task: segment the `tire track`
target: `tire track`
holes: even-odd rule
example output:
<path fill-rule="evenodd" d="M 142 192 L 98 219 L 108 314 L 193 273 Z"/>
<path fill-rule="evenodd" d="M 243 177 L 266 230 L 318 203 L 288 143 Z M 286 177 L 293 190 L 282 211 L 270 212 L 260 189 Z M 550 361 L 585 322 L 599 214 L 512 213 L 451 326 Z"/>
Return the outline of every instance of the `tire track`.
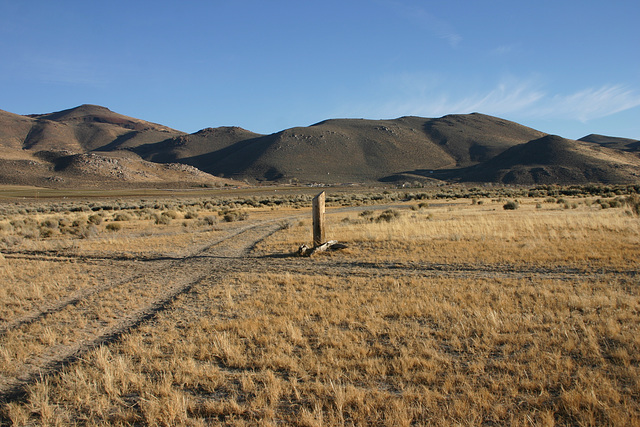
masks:
<path fill-rule="evenodd" d="M 32 323 L 52 314 L 59 312 L 69 306 L 76 305 L 90 297 L 127 284 L 144 277 L 147 273 L 136 273 L 121 280 L 113 282 L 109 282 L 96 286 L 79 290 L 64 299 L 30 312 L 10 322 L 0 326 L 0 337 L 10 331 Z M 180 258 L 170 258 L 150 259 L 154 261 L 165 262 L 159 269 L 166 271 L 178 267 L 181 263 L 198 256 L 209 250 L 213 247 L 237 236 L 258 225 L 248 225 L 235 230 L 229 234 L 205 245 L 190 254 Z M 65 255 L 58 257 L 47 254 L 39 257 L 32 253 L 27 254 L 5 254 L 5 258 L 14 258 L 33 259 L 51 262 L 68 261 L 72 260 L 83 262 L 89 259 L 93 261 L 104 261 L 113 260 L 115 257 L 89 257 L 85 255 Z M 150 261 L 143 259 L 121 258 L 119 259 L 128 261 L 139 260 Z M 251 247 L 255 246 L 259 242 L 254 242 Z"/>
<path fill-rule="evenodd" d="M 99 300 L 98 296 L 107 301 L 113 296 L 108 294 L 122 289 L 123 294 L 151 287 L 155 293 L 140 304 L 136 300 L 118 308 L 122 313 L 116 312 L 117 321 L 104 322 L 99 319 L 93 320 L 86 326 L 78 326 L 72 331 L 80 338 L 69 343 L 44 346 L 40 352 L 29 357 L 12 376 L 0 376 L 0 402 L 9 402 L 25 396 L 26 387 L 42 377 L 55 372 L 99 346 L 119 339 L 122 335 L 155 317 L 157 313 L 167 309 L 178 296 L 189 292 L 202 281 L 220 283 L 230 274 L 250 272 L 260 274 L 268 273 L 319 274 L 333 276 L 387 277 L 410 276 L 425 278 L 436 277 L 481 278 L 542 278 L 562 280 L 573 280 L 587 277 L 596 279 L 601 276 L 613 274 L 626 280 L 636 278 L 639 272 L 632 270 L 602 270 L 590 271 L 559 267 L 544 267 L 505 265 L 371 262 L 366 262 L 321 255 L 313 259 L 311 268 L 309 258 L 296 258 L 289 254 L 268 255 L 256 250 L 257 244 L 287 226 L 281 218 L 239 226 L 181 258 L 138 259 L 137 261 L 158 263 L 151 272 L 133 271 L 130 276 L 74 293 L 64 300 L 23 316 L 0 329 L 0 339 L 9 332 L 49 322 L 55 327 L 63 321 L 56 316 L 66 310 L 76 310 L 79 317 L 85 315 L 82 311 L 98 313 L 107 302 Z M 94 262 L 113 261 L 113 257 L 89 257 Z M 64 254 L 65 259 L 86 260 L 82 255 L 75 256 Z"/>
<path fill-rule="evenodd" d="M 12 376 L 0 376 L 0 402 L 8 402 L 23 397 L 27 386 L 44 376 L 56 372 L 89 351 L 101 345 L 118 339 L 121 335 L 154 317 L 158 313 L 166 309 L 176 297 L 189 291 L 204 279 L 218 281 L 223 280 L 229 267 L 244 257 L 258 242 L 284 227 L 272 220 L 239 227 L 227 235 L 208 244 L 183 258 L 169 262 L 161 268 L 154 271 L 147 277 L 139 273 L 116 283 L 92 288 L 86 293 L 93 297 L 104 292 L 129 284 L 142 288 L 156 282 L 154 296 L 142 305 L 122 308 L 127 312 L 112 324 L 104 324 L 99 319 L 85 327 L 77 327 L 72 331 L 79 337 L 90 337 L 66 344 L 47 345 L 39 354 L 34 354 L 18 365 L 17 373 Z M 87 295 L 77 295 L 72 298 L 12 323 L 14 330 L 39 321 L 45 322 L 50 319 L 56 327 L 55 314 L 73 306 L 78 311 L 86 307 L 79 307 L 89 299 Z M 97 300 L 90 308 L 96 312 L 100 310 L 103 298 Z M 5 333 L 11 329 L 5 327 Z M 138 301 L 130 301 L 134 304 Z"/>
<path fill-rule="evenodd" d="M 309 260 L 304 258 L 297 258 L 293 253 L 283 255 L 259 255 L 255 257 L 242 260 L 233 269 L 238 272 L 246 271 L 270 273 L 283 272 L 294 274 L 314 274 L 314 271 L 326 275 L 372 277 L 414 276 L 426 278 L 438 277 L 505 279 L 527 279 L 531 278 L 557 280 L 565 281 L 591 279 L 595 280 L 612 275 L 624 280 L 632 280 L 640 276 L 640 271 L 603 268 L 589 270 L 563 267 L 540 267 L 521 265 L 468 264 L 412 263 L 347 261 L 328 257 L 323 259 L 323 255 L 314 258 L 313 269 L 309 269 Z"/>
<path fill-rule="evenodd" d="M 116 340 L 125 333 L 152 318 L 166 307 L 179 295 L 187 292 L 195 285 L 206 278 L 211 279 L 210 275 L 203 275 L 180 285 L 172 287 L 170 291 L 144 308 L 136 310 L 125 318 L 116 326 L 104 328 L 98 332 L 95 339 L 68 346 L 60 345 L 50 347 L 43 353 L 32 358 L 25 364 L 26 368 L 23 373 L 13 379 L 5 380 L 4 384 L 0 384 L 0 402 L 12 401 L 24 396 L 26 386 L 38 380 L 44 375 L 48 375 L 61 369 L 68 364 L 79 359 L 84 354 L 102 345 Z"/>

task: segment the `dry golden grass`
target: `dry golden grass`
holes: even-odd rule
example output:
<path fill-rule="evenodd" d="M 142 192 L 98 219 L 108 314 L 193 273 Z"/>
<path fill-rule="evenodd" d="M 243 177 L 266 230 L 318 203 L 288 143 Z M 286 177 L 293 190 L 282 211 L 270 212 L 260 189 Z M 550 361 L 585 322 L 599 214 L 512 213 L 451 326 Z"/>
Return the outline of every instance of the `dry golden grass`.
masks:
<path fill-rule="evenodd" d="M 357 212 L 328 214 L 328 239 L 335 238 L 352 246 L 345 256 L 349 259 L 374 262 L 399 262 L 437 263 L 510 264 L 548 267 L 563 266 L 587 270 L 607 268 L 628 268 L 637 269 L 640 265 L 640 220 L 622 209 L 602 210 L 598 207 L 583 206 L 568 210 L 545 204 L 538 210 L 534 201 L 514 211 L 502 210 L 502 202 L 474 206 L 463 200 L 432 208 L 400 211 L 400 217 L 390 222 L 368 220 L 379 216 L 380 210 L 364 217 Z M 259 247 L 266 253 L 295 250 L 297 244 L 310 240 L 310 219 L 300 223 L 283 233 L 275 235 Z"/>
<path fill-rule="evenodd" d="M 276 208 L 268 207 L 240 208 L 231 203 L 232 208 L 220 209 L 216 208 L 154 209 L 134 209 L 127 211 L 104 211 L 87 213 L 83 212 L 14 214 L 0 221 L 0 248 L 13 252 L 54 252 L 90 256 L 97 256 L 116 253 L 120 256 L 138 257 L 169 256 L 184 256 L 192 252 L 194 248 L 215 240 L 219 233 L 231 227 L 223 215 L 226 211 L 240 213 L 238 219 L 234 218 L 231 222 L 245 219 L 242 214 L 266 220 L 301 214 L 299 208 L 289 207 Z"/>
<path fill-rule="evenodd" d="M 221 284 L 203 284 L 198 293 L 180 298 L 171 309 L 116 344 L 95 350 L 52 380 L 34 385 L 27 403 L 8 408 L 14 420 L 35 418 L 43 422 L 142 423 L 163 425 L 221 423 L 240 425 L 255 423 L 309 425 L 375 424 L 398 425 L 421 424 L 445 425 L 494 423 L 513 425 L 633 425 L 640 422 L 639 393 L 640 316 L 636 310 L 640 302 L 638 291 L 612 277 L 596 281 L 479 280 L 399 278 L 328 278 L 324 275 L 268 275 L 238 274 Z"/>
<path fill-rule="evenodd" d="M 96 285 L 105 278 L 103 268 L 90 265 L 84 265 L 69 261 L 55 263 L 39 260 L 17 259 L 5 259 L 0 261 L 0 302 L 0 328 L 5 323 L 48 304 L 55 302 L 76 291 Z"/>
<path fill-rule="evenodd" d="M 516 211 L 504 211 L 500 202 L 472 205 L 466 201 L 416 210 L 398 208 L 400 215 L 391 221 L 371 222 L 386 208 L 361 216 L 359 211 L 329 210 L 329 236 L 349 244 L 348 250 L 307 259 L 267 258 L 271 269 L 250 260 L 245 271 L 229 271 L 221 279 L 204 279 L 149 321 L 110 344 L 98 347 L 58 373 L 31 384 L 24 400 L 4 404 L 3 416 L 15 424 L 69 425 L 310 425 L 640 425 L 640 290 L 637 283 L 640 220 L 621 209 L 602 210 L 584 205 L 567 210 L 526 200 Z M 83 338 L 63 328 L 71 320 L 62 311 L 52 320 L 7 333 L 3 339 L 4 364 L 61 341 Z M 311 240 L 309 219 L 298 220 L 255 246 L 254 256 L 288 253 Z M 189 240 L 189 231 L 144 241 L 152 236 L 115 233 L 111 247 L 102 241 L 99 251 L 117 250 L 144 253 L 144 247 L 157 245 L 157 252 L 176 250 L 162 246 Z M 149 299 L 142 286 L 131 295 L 101 294 L 103 313 L 89 312 L 85 321 L 111 322 L 128 299 Z M 4 270 L 5 278 L 26 281 L 25 266 Z M 300 211 L 250 211 L 276 220 Z M 203 242 L 220 232 L 208 230 L 190 238 Z M 455 275 L 446 275 L 425 267 L 446 264 Z"/>
<path fill-rule="evenodd" d="M 33 358 L 45 358 L 56 351 L 56 346 L 71 346 L 93 339 L 98 331 L 106 327 L 117 324 L 132 306 L 142 306 L 156 296 L 158 286 L 142 277 L 134 280 L 131 286 L 125 288 L 117 287 L 87 296 L 76 304 L 71 304 L 44 317 L 39 322 L 31 322 L 17 329 L 10 329 L 4 334 L 0 336 L 0 374 L 7 376 L 17 376 Z"/>

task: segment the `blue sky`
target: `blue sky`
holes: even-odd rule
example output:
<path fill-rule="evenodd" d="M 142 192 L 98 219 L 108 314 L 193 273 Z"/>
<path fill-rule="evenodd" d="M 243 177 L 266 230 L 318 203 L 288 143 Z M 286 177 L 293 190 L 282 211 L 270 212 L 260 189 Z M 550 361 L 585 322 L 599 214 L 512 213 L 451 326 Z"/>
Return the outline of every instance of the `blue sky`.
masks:
<path fill-rule="evenodd" d="M 102 105 L 123 114 L 163 124 L 190 133 L 206 127 L 233 125 L 263 134 L 339 117 L 378 119 L 414 115 L 429 117 L 476 111 L 501 117 L 550 133 L 574 139 L 593 133 L 640 139 L 640 3 L 636 0 L 473 1 L 359 0 L 287 1 L 283 0 L 193 1 L 30 1 L 0 0 L 0 109 L 20 114 L 53 112 L 86 103 Z"/>

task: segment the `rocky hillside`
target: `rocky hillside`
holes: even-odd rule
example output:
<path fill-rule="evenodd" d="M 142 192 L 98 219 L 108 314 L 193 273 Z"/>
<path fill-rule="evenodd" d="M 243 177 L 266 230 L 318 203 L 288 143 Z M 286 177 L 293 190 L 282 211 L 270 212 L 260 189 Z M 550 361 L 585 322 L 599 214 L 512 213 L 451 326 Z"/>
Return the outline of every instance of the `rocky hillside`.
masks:
<path fill-rule="evenodd" d="M 510 147 L 541 137 L 544 133 L 505 120 L 480 114 L 452 115 L 437 119 L 406 117 L 390 120 L 343 119 L 327 120 L 308 127 L 296 127 L 269 135 L 257 135 L 238 128 L 221 128 L 180 137 L 152 146 L 139 147 L 133 150 L 149 160 L 163 160 L 184 162 L 216 175 L 260 181 L 291 181 L 333 183 L 356 182 L 374 182 L 393 173 L 413 168 L 443 169 L 470 166 L 491 158 Z"/>
<path fill-rule="evenodd" d="M 605 147 L 631 152 L 640 152 L 640 141 L 631 139 L 607 136 L 595 134 L 591 134 L 579 139 L 579 141 L 589 142 L 597 144 Z"/>
<path fill-rule="evenodd" d="M 216 185 L 235 184 L 182 164 L 163 165 L 146 161 L 127 149 L 180 136 L 185 134 L 164 126 L 125 116 L 96 105 L 84 105 L 75 108 L 54 113 L 22 116 L 0 110 L 0 183 L 24 185 L 65 187 L 86 186 L 94 187 L 107 186 L 127 187 L 141 185 L 166 186 Z"/>
<path fill-rule="evenodd" d="M 122 115 L 100 106 L 84 105 L 55 113 L 22 116 L 0 110 L 0 183 L 57 186 L 150 186 L 234 185 L 239 180 L 252 182 L 349 183 L 401 182 L 417 180 L 491 182 L 512 184 L 605 182 L 610 183 L 638 182 L 639 153 L 640 141 L 591 134 L 577 141 L 554 136 L 499 118 L 481 114 L 449 115 L 439 118 L 404 117 L 388 120 L 342 119 L 326 120 L 311 126 L 290 128 L 270 135 L 262 135 L 237 127 L 208 128 L 189 134 L 157 124 Z"/>
<path fill-rule="evenodd" d="M 484 163 L 460 172 L 460 179 L 466 181 L 497 182 L 507 184 L 548 184 L 561 183 L 572 184 L 640 182 L 640 158 L 635 155 L 622 151 L 591 143 L 566 139 L 553 135 L 548 135 L 541 138 L 511 148 Z"/>

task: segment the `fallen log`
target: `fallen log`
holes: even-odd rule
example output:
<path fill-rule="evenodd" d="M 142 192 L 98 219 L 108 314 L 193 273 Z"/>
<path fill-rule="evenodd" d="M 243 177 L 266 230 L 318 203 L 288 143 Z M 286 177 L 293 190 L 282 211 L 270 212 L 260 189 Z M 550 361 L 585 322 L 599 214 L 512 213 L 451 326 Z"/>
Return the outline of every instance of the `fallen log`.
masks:
<path fill-rule="evenodd" d="M 340 243 L 335 240 L 331 240 L 327 242 L 317 246 L 311 248 L 305 244 L 301 245 L 298 250 L 297 253 L 298 256 L 309 257 L 316 253 L 328 251 L 333 250 L 338 250 L 347 248 L 347 245 Z"/>

